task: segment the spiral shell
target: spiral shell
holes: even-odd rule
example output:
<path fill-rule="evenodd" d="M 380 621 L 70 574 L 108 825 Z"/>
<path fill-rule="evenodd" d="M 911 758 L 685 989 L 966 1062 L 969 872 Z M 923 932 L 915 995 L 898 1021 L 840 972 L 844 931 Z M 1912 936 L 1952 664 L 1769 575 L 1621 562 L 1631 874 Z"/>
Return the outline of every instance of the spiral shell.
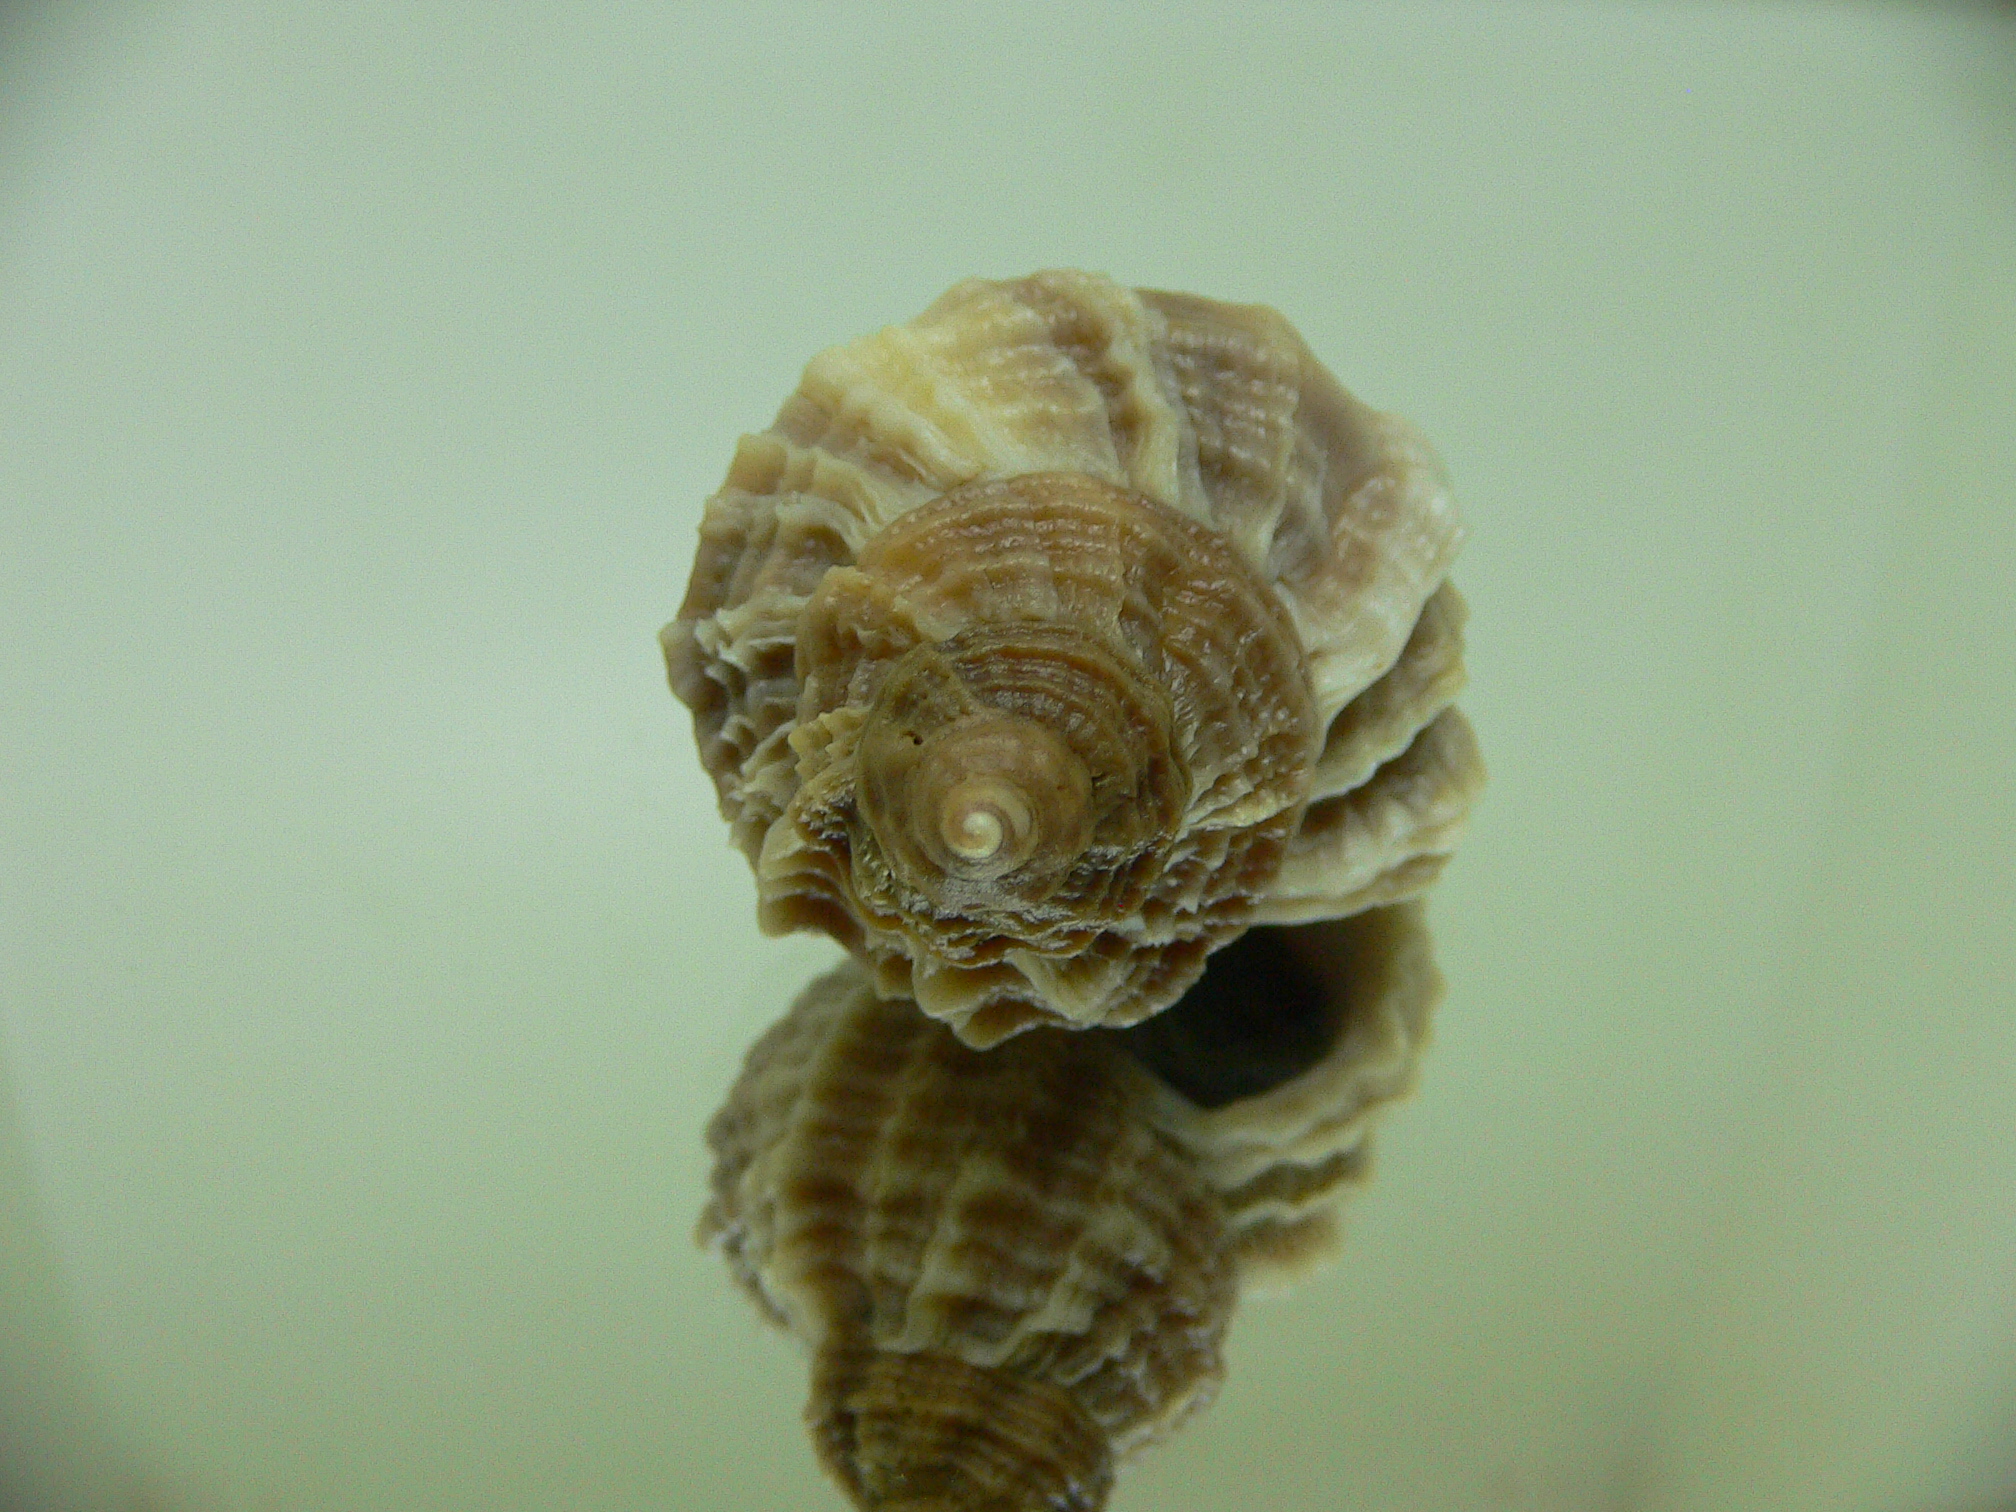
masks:
<path fill-rule="evenodd" d="M 825 929 L 867 964 L 882 995 L 913 1000 L 978 1047 L 1040 1024 L 1127 1026 L 1165 1008 L 1198 979 L 1208 953 L 1252 925 L 1317 920 L 1412 896 L 1433 880 L 1481 778 L 1473 740 L 1451 702 L 1461 682 L 1461 602 L 1443 580 L 1462 536 L 1432 451 L 1406 424 L 1353 401 L 1274 311 L 1121 287 L 1094 275 L 1058 271 L 1009 282 L 962 282 L 916 320 L 817 356 L 769 431 L 743 439 L 724 486 L 709 502 L 687 598 L 662 637 L 673 688 L 693 711 L 699 748 L 735 837 L 755 868 L 763 927 Z"/>
<path fill-rule="evenodd" d="M 768 1318 L 803 1339 L 814 1355 L 808 1420 L 822 1461 L 860 1508 L 1092 1512 L 1103 1504 L 1119 1461 L 1165 1434 L 1209 1399 L 1222 1373 L 1221 1344 L 1239 1285 L 1290 1273 L 1329 1243 L 1338 1194 L 1366 1174 L 1372 1120 L 1409 1087 L 1439 984 L 1413 904 L 1329 924 L 1258 930 L 1224 953 L 1170 1013 L 1128 1032 L 1034 1033 L 979 1053 L 904 1002 L 881 999 L 853 962 L 817 981 L 750 1052 L 741 1079 L 712 1126 L 713 1198 L 699 1228 Z"/>

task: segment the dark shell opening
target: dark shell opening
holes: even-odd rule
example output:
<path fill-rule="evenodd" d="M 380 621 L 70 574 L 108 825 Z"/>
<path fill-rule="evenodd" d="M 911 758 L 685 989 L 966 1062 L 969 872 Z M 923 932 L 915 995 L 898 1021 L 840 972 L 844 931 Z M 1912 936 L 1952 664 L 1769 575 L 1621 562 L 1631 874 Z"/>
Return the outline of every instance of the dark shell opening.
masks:
<path fill-rule="evenodd" d="M 1212 954 L 1200 979 L 1171 1007 L 1139 1024 L 1115 1032 L 1129 1051 L 1172 1087 L 1200 1106 L 1211 1110 L 1280 1087 L 1324 1058 L 1336 1043 L 1344 1026 L 1348 994 L 1337 991 L 1295 939 L 1308 927 L 1259 926 Z"/>

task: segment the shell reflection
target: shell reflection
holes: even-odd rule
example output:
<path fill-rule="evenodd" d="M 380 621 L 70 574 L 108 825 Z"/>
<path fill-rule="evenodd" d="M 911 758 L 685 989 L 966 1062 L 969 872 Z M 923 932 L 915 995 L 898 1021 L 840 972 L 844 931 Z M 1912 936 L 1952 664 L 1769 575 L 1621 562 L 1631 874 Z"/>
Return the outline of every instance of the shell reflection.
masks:
<path fill-rule="evenodd" d="M 809 1345 L 813 1361 L 809 1424 L 822 1461 L 859 1507 L 1031 1512 L 1102 1507 L 1119 1460 L 1163 1435 L 1210 1398 L 1222 1371 L 1220 1347 L 1240 1286 L 1288 1275 L 1332 1243 L 1339 1195 L 1367 1174 L 1370 1130 L 1381 1109 L 1410 1089 L 1440 984 L 1416 904 L 1306 926 L 1258 928 L 1215 956 L 1197 984 L 1167 1013 L 1128 1031 L 1037 1031 L 981 1053 L 904 1001 L 883 999 L 853 962 L 816 981 L 750 1052 L 740 1080 L 710 1128 L 713 1197 L 699 1229 L 765 1314 Z"/>

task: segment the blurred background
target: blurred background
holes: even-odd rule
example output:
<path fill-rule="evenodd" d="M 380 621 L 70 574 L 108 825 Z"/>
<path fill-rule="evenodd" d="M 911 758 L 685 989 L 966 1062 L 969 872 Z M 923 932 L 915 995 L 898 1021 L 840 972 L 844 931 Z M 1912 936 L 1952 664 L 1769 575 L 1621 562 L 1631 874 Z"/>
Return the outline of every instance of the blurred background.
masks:
<path fill-rule="evenodd" d="M 1420 1095 L 1391 1120 L 1339 1262 L 1289 1297 L 1244 1309 L 1218 1403 L 1123 1475 L 1116 1511 L 1986 1512 L 2016 1499 L 2016 25 L 2007 6 L 1541 4 L 734 6 L 193 1 L 0 9 L 0 1505 L 30 1512 L 340 1512 L 843 1508 L 803 1438 L 804 1362 L 689 1241 L 707 1169 L 700 1133 L 752 1040 L 834 947 L 765 939 L 653 641 L 682 596 L 703 500 L 818 349 L 913 315 L 955 279 L 1063 265 L 1280 309 L 1361 398 L 1412 417 L 1444 450 L 1467 518 L 1473 717 L 1495 780 L 1431 910 L 1450 987 Z"/>

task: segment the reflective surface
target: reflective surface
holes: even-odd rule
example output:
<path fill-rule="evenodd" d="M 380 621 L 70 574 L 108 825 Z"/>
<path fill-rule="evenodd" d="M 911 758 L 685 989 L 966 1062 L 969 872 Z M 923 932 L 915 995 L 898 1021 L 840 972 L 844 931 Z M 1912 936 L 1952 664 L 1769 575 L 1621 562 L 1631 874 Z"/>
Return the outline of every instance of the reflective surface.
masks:
<path fill-rule="evenodd" d="M 679 602 L 702 500 L 817 348 L 912 314 L 954 278 L 1063 264 L 1280 308 L 1355 393 L 1416 420 L 1448 457 L 1468 522 L 1469 694 L 1494 781 L 1430 912 L 1449 991 L 1419 1097 L 1390 1120 L 1339 1264 L 1284 1300 L 1242 1310 L 1222 1397 L 1183 1437 L 1129 1468 L 1115 1508 L 1967 1508 L 2005 1505 L 2016 1486 L 2015 844 L 2016 486 L 2016 60 L 2008 24 L 1957 11 L 1467 7 L 1184 13 L 1030 8 L 812 23 L 804 13 L 185 5 L 0 20 L 0 1474 L 22 1505 L 191 1509 L 842 1507 L 802 1443 L 803 1362 L 689 1242 L 707 1168 L 700 1133 L 752 1037 L 833 952 L 816 940 L 764 941 L 652 637 Z"/>

